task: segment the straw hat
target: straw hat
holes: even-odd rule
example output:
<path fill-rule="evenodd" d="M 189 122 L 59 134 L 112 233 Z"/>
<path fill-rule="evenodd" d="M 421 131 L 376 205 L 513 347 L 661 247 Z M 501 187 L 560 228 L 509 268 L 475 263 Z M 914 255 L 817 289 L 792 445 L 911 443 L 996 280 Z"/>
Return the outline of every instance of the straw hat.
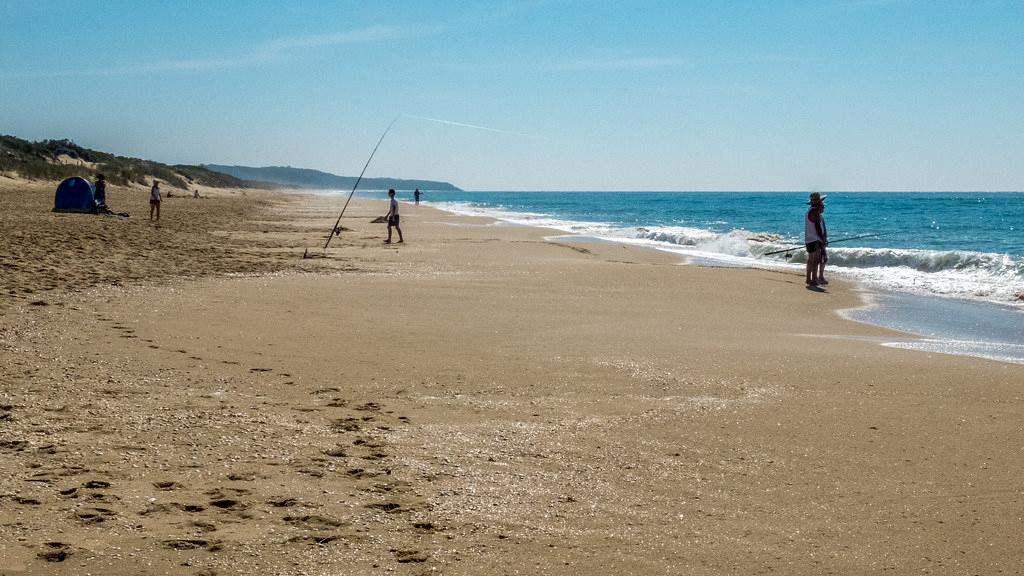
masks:
<path fill-rule="evenodd" d="M 827 198 L 827 194 L 825 197 L 818 192 L 814 192 L 810 194 L 807 204 L 812 205 L 818 204 L 822 204 L 824 199 Z"/>

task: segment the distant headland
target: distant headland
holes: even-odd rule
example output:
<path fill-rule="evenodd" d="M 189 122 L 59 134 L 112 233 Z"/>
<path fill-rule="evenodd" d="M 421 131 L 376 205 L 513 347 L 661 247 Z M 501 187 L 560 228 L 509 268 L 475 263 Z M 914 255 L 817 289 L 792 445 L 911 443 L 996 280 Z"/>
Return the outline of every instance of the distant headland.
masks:
<path fill-rule="evenodd" d="M 80 146 L 69 139 L 30 141 L 9 135 L 0 135 L 0 174 L 32 180 L 56 181 L 72 176 L 81 176 L 92 179 L 101 172 L 111 185 L 150 185 L 156 179 L 173 188 L 190 189 L 195 185 L 203 185 L 215 188 L 272 188 L 281 187 L 331 189 L 350 189 L 356 181 L 356 177 L 340 176 L 316 170 L 287 167 L 257 167 L 213 165 L 170 165 L 150 160 L 121 156 Z M 364 178 L 360 184 L 360 189 L 387 189 L 460 190 L 450 183 L 425 180 L 409 180 L 393 178 Z"/>

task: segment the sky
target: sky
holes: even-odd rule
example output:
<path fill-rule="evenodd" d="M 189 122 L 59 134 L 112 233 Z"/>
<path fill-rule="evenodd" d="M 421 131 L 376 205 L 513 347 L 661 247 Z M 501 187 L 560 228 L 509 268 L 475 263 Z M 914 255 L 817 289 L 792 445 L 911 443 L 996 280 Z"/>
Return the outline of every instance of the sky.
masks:
<path fill-rule="evenodd" d="M 1016 0 L 620 1 L 253 1 L 0 0 L 0 132 L 28 139 L 68 138 L 86 147 L 165 162 L 296 166 L 356 176 L 388 123 L 397 118 L 366 175 L 443 180 L 469 190 L 1024 190 L 1024 1 Z"/>

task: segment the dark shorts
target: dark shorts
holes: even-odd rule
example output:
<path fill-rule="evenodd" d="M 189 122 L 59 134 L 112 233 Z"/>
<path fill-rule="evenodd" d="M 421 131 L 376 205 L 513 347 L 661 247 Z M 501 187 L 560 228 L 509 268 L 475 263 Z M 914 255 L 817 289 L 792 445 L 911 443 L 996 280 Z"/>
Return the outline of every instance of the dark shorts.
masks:
<path fill-rule="evenodd" d="M 161 201 L 159 200 L 150 199 L 150 205 L 159 205 Z"/>
<path fill-rule="evenodd" d="M 805 245 L 808 253 L 813 253 L 821 249 L 822 249 L 822 243 L 819 241 L 814 241 Z"/>
<path fill-rule="evenodd" d="M 400 216 L 398 215 L 393 215 L 388 218 L 388 226 L 399 226 L 400 220 Z"/>

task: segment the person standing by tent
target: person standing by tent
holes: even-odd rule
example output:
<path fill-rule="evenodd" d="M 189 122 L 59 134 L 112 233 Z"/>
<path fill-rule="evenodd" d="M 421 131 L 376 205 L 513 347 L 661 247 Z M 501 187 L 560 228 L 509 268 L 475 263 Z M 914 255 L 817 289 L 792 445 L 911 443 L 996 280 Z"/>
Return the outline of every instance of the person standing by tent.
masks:
<path fill-rule="evenodd" d="M 95 184 L 94 199 L 97 208 L 105 208 L 106 206 L 105 202 L 106 188 L 105 176 L 102 174 L 97 174 L 97 179 Z"/>
<path fill-rule="evenodd" d="M 824 208 L 823 198 L 818 191 L 810 194 L 808 203 L 809 207 L 805 217 L 805 244 L 808 255 L 806 270 L 806 283 L 808 287 L 816 287 L 821 284 L 819 266 L 824 253 L 826 242 L 823 218 L 821 214 Z"/>
<path fill-rule="evenodd" d="M 389 210 L 387 216 L 387 239 L 383 242 L 389 245 L 392 241 L 392 227 L 396 228 L 399 238 L 397 243 L 404 243 L 402 231 L 400 227 L 399 206 L 398 202 L 395 197 L 395 189 L 389 189 L 388 193 L 389 199 Z"/>
<path fill-rule="evenodd" d="M 160 218 L 160 206 L 162 199 L 161 192 L 159 186 L 159 181 L 154 181 L 150 195 L 150 220 L 154 220 L 154 211 L 155 213 L 155 218 L 158 222 Z"/>

